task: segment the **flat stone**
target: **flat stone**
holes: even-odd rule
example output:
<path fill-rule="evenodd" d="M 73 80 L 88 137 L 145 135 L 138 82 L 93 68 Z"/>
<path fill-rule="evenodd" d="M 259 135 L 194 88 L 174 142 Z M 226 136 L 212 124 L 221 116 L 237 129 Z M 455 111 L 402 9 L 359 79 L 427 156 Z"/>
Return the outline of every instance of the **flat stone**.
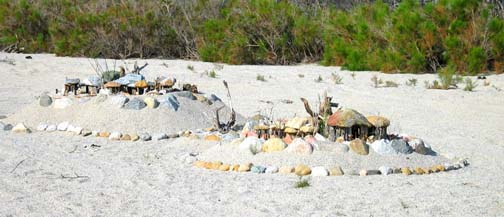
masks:
<path fill-rule="evenodd" d="M 344 175 L 344 173 L 341 167 L 340 166 L 336 166 L 336 167 L 331 168 L 329 171 L 330 176 L 340 176 Z"/>
<path fill-rule="evenodd" d="M 110 135 L 110 133 L 105 131 L 101 131 L 103 132 L 99 132 L 98 136 L 101 137 L 108 138 Z"/>
<path fill-rule="evenodd" d="M 409 141 L 408 144 L 416 153 L 424 155 L 428 154 L 431 151 L 430 148 L 426 147 L 426 146 L 423 140 L 416 138 Z"/>
<path fill-rule="evenodd" d="M 111 140 L 120 140 L 121 136 L 121 133 L 119 132 L 112 132 L 109 136 L 108 138 Z"/>
<path fill-rule="evenodd" d="M 47 129 L 48 125 L 44 123 L 40 123 L 37 127 L 36 130 L 39 131 L 45 131 Z"/>
<path fill-rule="evenodd" d="M 160 103 L 161 106 L 169 109 L 173 111 L 178 111 L 180 104 L 176 97 L 172 94 L 168 94 L 166 98 L 163 99 Z"/>
<path fill-rule="evenodd" d="M 75 134 L 73 135 L 80 135 L 82 133 L 83 129 L 82 127 L 76 127 L 72 126 L 74 127 L 68 129 L 67 128 L 68 132 Z"/>
<path fill-rule="evenodd" d="M 411 175 L 412 173 L 410 169 L 408 168 L 401 168 L 401 170 L 402 174 L 407 175 Z"/>
<path fill-rule="evenodd" d="M 220 142 L 221 140 L 222 139 L 218 136 L 214 134 L 210 134 L 212 135 L 208 135 L 204 137 L 204 140 L 207 141 Z"/>
<path fill-rule="evenodd" d="M 416 173 L 414 174 L 421 175 L 425 174 L 425 173 L 424 169 L 420 167 L 416 167 L 414 171 Z"/>
<path fill-rule="evenodd" d="M 277 173 L 279 170 L 279 168 L 275 166 L 268 166 L 265 171 L 265 173 L 270 174 Z"/>
<path fill-rule="evenodd" d="M 145 133 L 143 133 L 139 135 L 140 139 L 143 141 L 148 141 L 152 139 L 152 138 L 149 134 Z"/>
<path fill-rule="evenodd" d="M 218 169 L 218 170 L 223 171 L 229 171 L 231 166 L 228 164 L 225 164 L 221 165 Z"/>
<path fill-rule="evenodd" d="M 310 175 L 312 171 L 311 170 L 308 166 L 301 164 L 300 164 L 296 166 L 295 169 L 294 173 L 299 176 L 303 176 Z"/>
<path fill-rule="evenodd" d="M 22 123 L 18 123 L 20 124 L 15 125 L 12 129 L 11 131 L 15 133 L 30 133 L 30 130 Z"/>
<path fill-rule="evenodd" d="M 391 140 L 390 145 L 397 153 L 402 154 L 410 154 L 414 151 L 413 150 L 404 140 L 400 139 L 393 139 L 395 140 Z"/>
<path fill-rule="evenodd" d="M 260 166 L 256 166 L 258 165 L 254 166 L 251 168 L 251 172 L 254 173 L 264 173 L 266 169 L 266 167 Z"/>
<path fill-rule="evenodd" d="M 360 176 L 378 175 L 381 174 L 379 170 L 361 170 L 359 174 L 360 174 Z"/>
<path fill-rule="evenodd" d="M 250 171 L 252 166 L 254 166 L 250 163 L 248 164 L 241 164 L 238 169 L 238 172 L 246 172 Z"/>
<path fill-rule="evenodd" d="M 307 142 L 300 138 L 297 138 L 292 141 L 292 142 L 286 149 L 286 151 L 290 153 L 294 153 L 303 155 L 307 155 L 312 154 L 313 150 L 313 146 Z"/>
<path fill-rule="evenodd" d="M 361 155 L 368 155 L 369 153 L 369 146 L 363 142 L 358 138 L 353 140 L 352 140 L 349 145 L 349 148 L 355 153 Z"/>
<path fill-rule="evenodd" d="M 125 134 L 121 136 L 120 140 L 125 141 L 131 141 L 131 136 L 129 134 Z"/>
<path fill-rule="evenodd" d="M 157 133 L 159 134 L 155 134 L 151 137 L 155 140 L 159 140 L 157 141 L 161 140 L 165 140 L 169 138 L 168 137 L 167 134 L 163 133 Z"/>
<path fill-rule="evenodd" d="M 394 172 L 392 168 L 387 166 L 383 166 L 379 167 L 379 170 L 382 175 L 389 175 L 394 173 L 392 172 Z"/>
<path fill-rule="evenodd" d="M 329 175 L 329 171 L 323 167 L 312 167 L 311 170 L 312 170 L 311 172 L 311 176 L 327 176 Z"/>
<path fill-rule="evenodd" d="M 124 105 L 125 110 L 126 109 L 135 110 L 140 110 L 146 107 L 147 105 L 141 99 L 137 98 L 134 98 L 132 99 Z"/>
<path fill-rule="evenodd" d="M 175 92 L 174 95 L 192 100 L 196 100 L 197 98 L 193 95 L 194 94 L 188 91 L 181 91 L 179 92 Z"/>
<path fill-rule="evenodd" d="M 69 122 L 63 122 L 59 124 L 58 123 L 57 130 L 60 131 L 65 131 L 67 130 L 69 125 L 70 125 Z"/>
<path fill-rule="evenodd" d="M 131 134 L 131 141 L 138 141 L 140 139 L 139 135 L 135 134 Z"/>
<path fill-rule="evenodd" d="M 220 161 L 214 161 L 216 162 L 212 162 L 210 165 L 210 168 L 208 169 L 217 170 L 224 164 Z"/>
<path fill-rule="evenodd" d="M 295 168 L 290 166 L 283 166 L 279 168 L 279 173 L 285 174 L 289 174 L 294 172 L 295 170 Z"/>
<path fill-rule="evenodd" d="M 48 125 L 46 129 L 44 129 L 48 132 L 53 132 L 57 130 L 57 126 L 55 125 Z"/>

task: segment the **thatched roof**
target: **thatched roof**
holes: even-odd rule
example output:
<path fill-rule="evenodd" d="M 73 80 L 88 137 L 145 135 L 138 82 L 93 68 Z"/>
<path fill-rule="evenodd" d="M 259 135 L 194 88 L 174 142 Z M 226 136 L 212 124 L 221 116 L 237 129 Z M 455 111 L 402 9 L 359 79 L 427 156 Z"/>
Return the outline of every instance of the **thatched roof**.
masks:
<path fill-rule="evenodd" d="M 365 126 L 370 127 L 372 126 L 365 116 L 358 112 L 352 109 L 342 109 L 332 114 L 329 118 L 327 124 L 328 126 L 339 127 L 343 127 L 343 128 L 355 126 Z"/>
<path fill-rule="evenodd" d="M 368 116 L 367 119 L 372 125 L 379 128 L 382 127 L 388 127 L 390 124 L 390 120 L 387 119 L 387 118 L 379 116 Z"/>
<path fill-rule="evenodd" d="M 112 88 L 119 87 L 122 85 L 116 82 L 112 81 L 111 82 L 107 82 L 104 86 L 106 88 Z"/>

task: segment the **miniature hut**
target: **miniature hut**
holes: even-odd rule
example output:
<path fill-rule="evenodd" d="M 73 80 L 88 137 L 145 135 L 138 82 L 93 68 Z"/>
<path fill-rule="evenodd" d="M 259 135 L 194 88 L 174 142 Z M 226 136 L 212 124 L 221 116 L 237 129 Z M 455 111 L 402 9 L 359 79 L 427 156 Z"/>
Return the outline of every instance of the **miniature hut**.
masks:
<path fill-rule="evenodd" d="M 77 91 L 79 87 L 80 79 L 76 78 L 77 79 L 65 79 L 64 90 L 64 96 L 67 96 L 69 92 L 74 92 L 74 95 L 77 95 Z"/>
<path fill-rule="evenodd" d="M 310 124 L 302 126 L 299 130 L 299 133 L 301 137 L 304 137 L 308 135 L 313 135 L 315 131 L 315 127 Z"/>
<path fill-rule="evenodd" d="M 160 91 L 163 90 L 167 89 L 168 90 L 172 89 L 176 82 L 176 80 L 175 78 L 171 79 L 167 78 L 161 79 L 163 78 L 158 78 L 156 81 L 156 90 Z"/>
<path fill-rule="evenodd" d="M 102 85 L 101 78 L 97 76 L 90 76 L 89 78 L 85 79 L 79 84 L 81 93 L 86 93 L 90 95 L 95 95 L 98 93 L 101 86 Z"/>
<path fill-rule="evenodd" d="M 352 109 L 342 109 L 332 114 L 329 118 L 327 122 L 327 126 L 329 127 L 329 137 L 331 141 L 335 141 L 339 137 L 343 137 L 345 141 L 350 141 L 356 138 L 359 138 L 365 141 L 368 135 L 368 129 L 372 126 L 367 119 L 367 118 L 358 112 Z"/>
<path fill-rule="evenodd" d="M 295 138 L 297 136 L 298 130 L 293 128 L 288 127 L 284 129 L 284 133 L 289 135 L 292 137 L 290 138 Z"/>
<path fill-rule="evenodd" d="M 269 126 L 270 129 L 269 134 L 278 138 L 283 138 L 284 134 L 283 129 L 284 131 L 285 125 L 279 122 L 277 122 Z"/>
<path fill-rule="evenodd" d="M 380 140 L 378 139 L 383 139 L 387 138 L 387 128 L 390 124 L 390 122 L 387 118 L 379 116 L 368 116 L 367 119 L 372 125 L 372 126 L 369 130 L 369 135 L 374 135 L 374 138 Z"/>
<path fill-rule="evenodd" d="M 267 139 L 269 138 L 269 132 L 268 134 L 269 127 L 263 124 L 259 124 L 259 125 L 254 126 L 254 130 L 255 132 L 258 136 L 258 138 L 262 138 Z"/>
<path fill-rule="evenodd" d="M 107 82 L 104 86 L 105 88 L 110 90 L 112 94 L 120 92 L 121 84 L 117 83 L 118 82 L 110 81 L 112 82 Z"/>
<path fill-rule="evenodd" d="M 147 92 L 146 89 L 147 87 L 148 89 L 148 85 L 147 81 L 143 80 L 142 80 L 135 82 L 135 84 L 134 85 L 136 89 L 135 93 L 136 95 L 141 94 L 143 94 Z"/>

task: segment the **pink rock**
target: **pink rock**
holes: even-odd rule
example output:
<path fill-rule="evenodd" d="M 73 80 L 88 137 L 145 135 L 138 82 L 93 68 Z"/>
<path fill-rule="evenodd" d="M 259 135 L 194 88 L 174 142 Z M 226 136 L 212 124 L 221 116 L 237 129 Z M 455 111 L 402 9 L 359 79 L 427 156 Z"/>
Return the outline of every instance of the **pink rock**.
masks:
<path fill-rule="evenodd" d="M 300 138 L 297 138 L 292 141 L 292 143 L 286 148 L 287 152 L 306 155 L 313 153 L 313 146 L 309 143 Z"/>

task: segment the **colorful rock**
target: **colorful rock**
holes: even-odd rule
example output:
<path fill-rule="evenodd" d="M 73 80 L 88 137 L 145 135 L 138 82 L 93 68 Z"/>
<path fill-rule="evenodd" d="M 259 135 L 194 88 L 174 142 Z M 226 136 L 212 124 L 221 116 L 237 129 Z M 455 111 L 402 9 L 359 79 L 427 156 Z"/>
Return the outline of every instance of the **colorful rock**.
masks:
<path fill-rule="evenodd" d="M 307 142 L 300 138 L 296 138 L 286 149 L 286 151 L 290 153 L 294 153 L 303 155 L 307 155 L 312 154 L 313 150 L 313 146 Z"/>
<path fill-rule="evenodd" d="M 368 155 L 369 153 L 369 146 L 361 140 L 358 138 L 353 140 L 349 143 L 349 148 L 354 152 L 360 155 Z"/>
<path fill-rule="evenodd" d="M 331 168 L 329 171 L 330 176 L 340 176 L 344 175 L 344 173 L 341 167 L 340 166 L 336 166 L 336 167 Z"/>
<path fill-rule="evenodd" d="M 279 173 L 285 174 L 289 174 L 294 172 L 295 170 L 295 168 L 290 166 L 283 166 L 279 168 Z"/>
<path fill-rule="evenodd" d="M 308 166 L 301 164 L 299 164 L 299 165 L 295 167 L 294 172 L 295 174 L 299 176 L 303 176 L 310 175 L 312 171 L 311 170 Z"/>
<path fill-rule="evenodd" d="M 230 169 L 230 165 L 228 164 L 221 164 L 223 165 L 219 166 L 218 170 L 223 171 L 229 171 Z"/>
<path fill-rule="evenodd" d="M 286 145 L 281 139 L 277 138 L 272 138 L 263 143 L 262 147 L 262 151 L 265 152 L 270 152 L 281 151 L 285 149 Z"/>
<path fill-rule="evenodd" d="M 212 135 L 208 135 L 204 137 L 205 142 L 206 141 L 210 141 L 217 142 L 221 141 L 221 138 L 218 136 L 214 134 L 210 134 Z"/>

